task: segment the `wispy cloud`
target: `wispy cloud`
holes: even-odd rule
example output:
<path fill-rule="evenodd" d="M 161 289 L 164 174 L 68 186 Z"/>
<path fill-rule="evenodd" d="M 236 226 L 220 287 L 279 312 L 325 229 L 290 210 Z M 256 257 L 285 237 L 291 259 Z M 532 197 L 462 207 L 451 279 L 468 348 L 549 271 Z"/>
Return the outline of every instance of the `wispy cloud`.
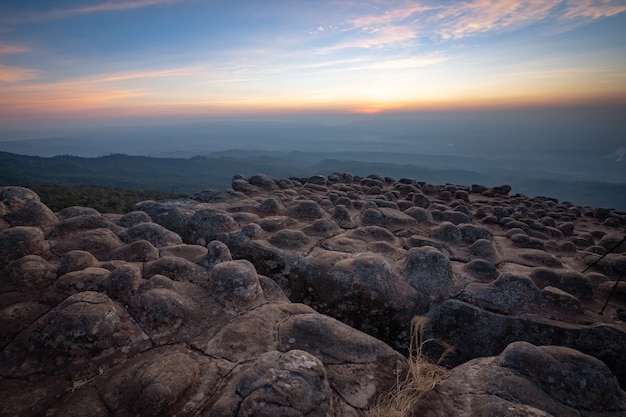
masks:
<path fill-rule="evenodd" d="M 11 23 L 28 22 L 36 22 L 49 20 L 62 19 L 80 15 L 84 15 L 96 13 L 121 11 L 137 9 L 161 5 L 168 5 L 182 2 L 183 0 L 131 0 L 127 1 L 108 1 L 92 5 L 79 7 L 60 9 L 54 9 L 47 12 L 36 13 L 19 16 L 9 19 Z"/>
<path fill-rule="evenodd" d="M 565 19 L 574 19 L 585 18 L 596 19 L 613 16 L 626 11 L 626 5 L 623 1 L 603 0 L 568 0 L 566 10 L 562 17 Z"/>
<path fill-rule="evenodd" d="M 95 83 L 112 82 L 139 79 L 164 78 L 169 77 L 182 77 L 201 73 L 202 69 L 199 67 L 183 67 L 178 68 L 150 71 L 141 71 L 129 72 L 110 74 L 88 79 L 75 81 L 81 83 Z"/>
<path fill-rule="evenodd" d="M 21 45 L 12 44 L 0 43 L 0 55 L 13 54 L 21 53 L 29 51 L 29 48 L 26 47 Z"/>
<path fill-rule="evenodd" d="M 366 14 L 346 20 L 347 30 L 362 31 L 361 40 L 338 44 L 331 49 L 354 47 L 370 48 L 383 46 L 394 42 L 422 37 L 447 40 L 467 38 L 482 33 L 498 33 L 516 30 L 541 22 L 568 23 L 570 28 L 575 27 L 588 21 L 613 16 L 626 11 L 626 5 L 623 0 L 530 0 L 522 1 L 500 0 L 472 0 L 468 1 L 443 3 L 438 1 L 422 1 L 389 9 L 382 13 Z"/>
<path fill-rule="evenodd" d="M 14 83 L 22 81 L 30 80 L 39 78 L 39 74 L 38 70 L 25 68 L 2 65 L 0 63 L 0 83 Z"/>

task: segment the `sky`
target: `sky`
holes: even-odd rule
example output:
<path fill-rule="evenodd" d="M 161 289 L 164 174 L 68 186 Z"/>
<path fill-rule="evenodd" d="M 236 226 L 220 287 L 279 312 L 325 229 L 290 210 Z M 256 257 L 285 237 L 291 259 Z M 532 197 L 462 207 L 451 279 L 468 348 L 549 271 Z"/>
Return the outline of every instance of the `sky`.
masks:
<path fill-rule="evenodd" d="M 472 0 L 460 1 L 438 0 L 405 1 L 395 0 L 100 0 L 10 1 L 0 1 L 0 128 L 23 128 L 58 123 L 70 125 L 85 123 L 116 124 L 124 121 L 318 114 L 390 114 L 397 112 L 592 106 L 626 106 L 626 0 Z"/>

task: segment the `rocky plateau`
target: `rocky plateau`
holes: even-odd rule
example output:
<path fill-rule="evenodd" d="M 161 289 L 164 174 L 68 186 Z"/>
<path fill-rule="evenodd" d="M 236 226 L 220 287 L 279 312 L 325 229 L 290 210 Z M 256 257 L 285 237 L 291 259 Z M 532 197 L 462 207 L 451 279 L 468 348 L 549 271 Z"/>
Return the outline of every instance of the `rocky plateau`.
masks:
<path fill-rule="evenodd" d="M 417 315 L 429 319 L 423 338 L 438 341 L 422 345 L 425 358 L 449 369 L 448 376 L 421 397 L 406 416 L 547 416 L 614 417 L 626 415 L 626 213 L 606 208 L 583 207 L 549 198 L 511 195 L 511 187 L 436 185 L 413 180 L 337 173 L 323 177 L 273 179 L 264 175 L 234 176 L 230 190 L 207 190 L 186 199 L 142 202 L 126 215 L 103 214 L 86 207 L 69 207 L 54 214 L 33 191 L 18 187 L 0 187 L 0 416 L 316 416 L 364 416 L 407 372 L 411 320 Z"/>

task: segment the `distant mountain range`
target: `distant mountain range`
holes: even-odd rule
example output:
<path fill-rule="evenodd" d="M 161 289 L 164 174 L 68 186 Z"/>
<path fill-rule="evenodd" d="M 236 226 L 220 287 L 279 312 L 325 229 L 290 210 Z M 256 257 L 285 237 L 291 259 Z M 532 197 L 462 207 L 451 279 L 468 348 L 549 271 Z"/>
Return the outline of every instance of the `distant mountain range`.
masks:
<path fill-rule="evenodd" d="M 230 187 L 232 176 L 238 174 L 249 176 L 260 172 L 274 178 L 303 177 L 320 174 L 325 175 L 335 172 L 347 172 L 363 176 L 374 174 L 399 178 L 411 178 L 436 184 L 454 183 L 464 185 L 479 184 L 491 186 L 507 183 L 513 187 L 512 193 L 521 193 L 530 197 L 540 195 L 553 197 L 579 205 L 610 207 L 626 211 L 626 183 L 613 183 L 598 181 L 566 180 L 547 172 L 530 169 L 524 172 L 507 169 L 505 164 L 474 158 L 451 157 L 386 153 L 329 153 L 258 151 L 239 151 L 233 150 L 186 158 L 160 158 L 119 154 L 90 158 L 63 155 L 52 157 L 25 156 L 0 151 L 0 185 L 32 186 L 37 185 L 93 185 L 131 189 L 154 190 L 189 194 L 212 188 L 222 189 Z M 455 169 L 436 169 L 431 166 L 442 165 L 438 158 L 463 168 Z"/>

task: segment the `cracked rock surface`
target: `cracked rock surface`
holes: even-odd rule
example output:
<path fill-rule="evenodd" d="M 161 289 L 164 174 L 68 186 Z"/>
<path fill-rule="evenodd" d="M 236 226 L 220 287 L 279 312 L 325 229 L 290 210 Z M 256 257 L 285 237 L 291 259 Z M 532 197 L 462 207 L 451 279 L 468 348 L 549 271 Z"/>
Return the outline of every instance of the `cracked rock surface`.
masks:
<path fill-rule="evenodd" d="M 428 415 L 477 415 L 620 416 L 626 413 L 624 390 L 626 383 L 626 323 L 626 284 L 617 281 L 626 271 L 626 246 L 617 246 L 626 232 L 626 213 L 571 205 L 545 197 L 510 196 L 510 187 L 439 186 L 408 179 L 394 180 L 373 175 L 364 179 L 343 173 L 303 179 L 235 176 L 231 191 L 207 190 L 188 199 L 141 202 L 126 216 L 102 214 L 90 208 L 72 207 L 53 214 L 32 191 L 17 187 L 0 187 L 0 392 L 0 416 L 137 416 L 360 416 L 406 372 L 409 325 L 414 314 L 430 318 L 425 334 L 455 347 L 441 362 L 452 369 L 449 377 L 421 400 L 414 411 Z M 434 361 L 441 353 L 433 343 L 423 351 Z M 611 298 L 603 314 L 599 313 L 612 290 Z"/>

